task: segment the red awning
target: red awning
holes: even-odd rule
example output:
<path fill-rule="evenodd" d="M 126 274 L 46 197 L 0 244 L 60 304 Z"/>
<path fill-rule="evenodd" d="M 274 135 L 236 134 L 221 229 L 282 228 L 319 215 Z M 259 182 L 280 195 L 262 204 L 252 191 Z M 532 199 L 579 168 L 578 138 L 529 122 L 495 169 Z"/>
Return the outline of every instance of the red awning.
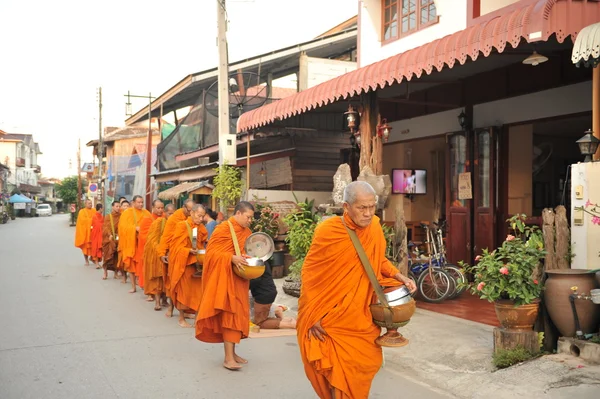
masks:
<path fill-rule="evenodd" d="M 508 42 L 515 49 L 523 37 L 527 42 L 546 41 L 553 33 L 560 44 L 569 36 L 575 37 L 582 28 L 600 19 L 600 3 L 588 1 L 556 0 L 536 0 L 528 3 L 504 15 L 499 16 L 416 48 L 353 71 L 281 100 L 242 114 L 238 121 L 237 132 L 244 132 L 315 109 L 342 99 L 411 79 L 420 77 L 424 73 L 431 74 L 434 69 L 441 71 L 445 65 L 451 69 L 457 61 L 462 65 L 466 62 L 468 57 L 475 61 L 481 53 L 485 57 L 489 56 L 494 48 L 499 52 L 503 52 Z"/>

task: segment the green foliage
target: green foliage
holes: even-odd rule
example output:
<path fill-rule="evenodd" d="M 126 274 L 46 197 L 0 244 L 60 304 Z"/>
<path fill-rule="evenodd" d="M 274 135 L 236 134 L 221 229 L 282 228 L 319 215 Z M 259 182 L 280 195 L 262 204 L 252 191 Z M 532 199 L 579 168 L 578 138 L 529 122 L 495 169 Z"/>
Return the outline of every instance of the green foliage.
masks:
<path fill-rule="evenodd" d="M 288 246 L 289 252 L 296 260 L 290 267 L 290 272 L 293 277 L 299 277 L 303 263 L 310 247 L 319 218 L 318 214 L 313 211 L 314 200 L 309 202 L 307 198 L 304 202 L 297 203 L 299 209 L 295 212 L 289 214 L 283 219 L 289 228 L 286 240 Z"/>
<path fill-rule="evenodd" d="M 471 292 L 490 302 L 494 302 L 500 299 L 506 299 L 513 300 L 517 306 L 530 303 L 541 296 L 542 286 L 535 276 L 540 262 L 545 257 L 543 238 L 541 232 L 537 226 L 529 226 L 525 224 L 526 216 L 522 214 L 513 216 L 508 222 L 513 234 L 508 235 L 502 246 L 491 252 L 485 248 L 482 254 L 476 258 L 476 263 L 473 267 L 460 261 L 459 263 L 466 271 L 474 275 L 474 282 L 470 287 Z M 462 287 L 469 283 L 463 283 Z"/>
<path fill-rule="evenodd" d="M 224 164 L 213 170 L 218 173 L 214 178 L 213 182 L 215 186 L 212 193 L 213 197 L 219 200 L 222 207 L 225 208 L 235 205 L 241 196 L 242 189 L 241 174 L 239 168 L 224 163 Z"/>
<path fill-rule="evenodd" d="M 596 335 L 597 336 L 593 336 L 590 340 L 590 342 L 597 344 L 600 344 L 600 336 Z"/>
<path fill-rule="evenodd" d="M 63 204 L 67 206 L 74 203 L 78 205 L 78 198 L 77 194 L 78 180 L 77 176 L 71 176 L 61 180 L 63 181 L 55 186 L 57 196 L 63 200 Z M 82 179 L 82 190 L 80 194 L 85 194 L 87 190 L 83 187 L 87 187 L 87 183 Z"/>
<path fill-rule="evenodd" d="M 279 214 L 274 212 L 273 212 L 272 208 L 267 205 L 256 203 L 255 208 L 256 212 L 260 212 L 260 218 L 254 219 L 250 227 L 253 232 L 263 232 L 267 234 L 272 238 L 274 238 L 278 235 L 279 227 Z"/>
<path fill-rule="evenodd" d="M 538 332 L 538 343 L 540 350 L 543 346 L 543 344 L 545 337 L 544 332 Z"/>
<path fill-rule="evenodd" d="M 536 356 L 532 353 L 520 346 L 516 348 L 509 350 L 500 350 L 493 355 L 493 362 L 494 366 L 500 369 L 509 367 L 516 364 L 529 360 Z"/>

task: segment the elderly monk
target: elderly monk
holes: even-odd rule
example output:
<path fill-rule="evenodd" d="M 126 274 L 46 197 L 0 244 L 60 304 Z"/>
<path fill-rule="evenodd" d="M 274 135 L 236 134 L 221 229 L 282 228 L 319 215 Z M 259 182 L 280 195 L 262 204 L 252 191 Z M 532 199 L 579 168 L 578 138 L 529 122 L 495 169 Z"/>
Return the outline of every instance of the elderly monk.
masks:
<path fill-rule="evenodd" d="M 127 275 L 125 273 L 129 273 L 131 280 L 132 288 L 129 293 L 136 293 L 136 259 L 135 257 L 138 246 L 138 237 L 140 230 L 140 223 L 146 216 L 151 218 L 151 214 L 147 210 L 143 209 L 144 201 L 140 195 L 137 195 L 132 198 L 133 207 L 128 209 L 121 214 L 118 231 L 119 239 L 119 249 L 122 254 L 122 261 L 124 266 L 124 282 L 126 282 Z"/>
<path fill-rule="evenodd" d="M 149 296 L 153 297 L 155 301 L 154 311 L 160 311 L 162 307 L 160 302 L 163 291 L 164 293 L 163 270 L 163 264 L 157 254 L 157 248 L 164 231 L 167 220 L 175 211 L 175 206 L 172 204 L 167 204 L 164 209 L 163 217 L 159 218 L 152 223 L 149 230 L 143 255 L 144 271 L 144 293 Z"/>
<path fill-rule="evenodd" d="M 96 266 L 96 269 L 100 269 L 99 261 L 102 260 L 103 232 L 104 215 L 103 214 L 103 205 L 99 203 L 95 206 L 96 212 L 93 217 L 92 221 L 91 230 L 91 257 L 93 261 Z"/>
<path fill-rule="evenodd" d="M 120 203 L 116 201 L 112 201 L 111 213 L 105 216 L 103 227 L 102 241 L 103 259 L 103 269 L 104 271 L 102 279 L 106 281 L 108 270 L 114 271 L 114 278 L 117 279 L 118 265 L 118 230 L 119 220 L 121 215 L 120 210 Z"/>
<path fill-rule="evenodd" d="M 225 355 L 223 366 L 230 370 L 238 370 L 248 361 L 237 355 L 235 348 L 242 338 L 248 338 L 250 321 L 249 316 L 249 281 L 237 276 L 233 270 L 233 266 L 241 270 L 248 265 L 246 261 L 247 255 L 242 254 L 236 255 L 233 239 L 237 240 L 240 250 L 243 250 L 245 241 L 251 234 L 249 227 L 252 221 L 254 213 L 254 206 L 248 202 L 242 201 L 236 205 L 233 216 L 216 227 L 209 241 L 203 267 L 203 292 L 196 320 L 196 338 L 201 341 L 211 343 L 224 343 Z"/>
<path fill-rule="evenodd" d="M 170 246 L 177 223 L 184 221 L 190 216 L 194 201 L 190 199 L 186 199 L 183 204 L 183 207 L 175 212 L 167 221 L 164 231 L 157 249 L 157 254 L 163 263 L 164 264 L 163 271 L 164 269 L 163 279 L 165 291 L 164 292 L 168 294 L 170 292 L 170 288 L 168 270 L 169 254 Z M 172 317 L 174 305 L 172 300 L 165 316 L 168 317 Z"/>
<path fill-rule="evenodd" d="M 358 181 L 348 185 L 344 192 L 344 216 L 333 217 L 321 223 L 316 229 L 312 244 L 302 267 L 302 283 L 297 326 L 298 343 L 306 374 L 318 396 L 323 399 L 340 398 L 367 398 L 373 378 L 382 365 L 382 349 L 374 342 L 380 334 L 380 328 L 373 323 L 369 306 L 376 300 L 373 288 L 345 227 L 355 231 L 382 286 L 394 286 L 405 284 L 412 293 L 417 289 L 414 282 L 401 274 L 385 257 L 386 241 L 378 218 L 374 215 L 377 202 L 375 192 L 368 183 Z"/>
<path fill-rule="evenodd" d="M 135 274 L 137 278 L 137 283 L 142 289 L 145 283 L 144 276 L 144 270 L 143 255 L 150 227 L 153 222 L 163 216 L 164 210 L 164 206 L 163 202 L 159 200 L 155 200 L 152 204 L 152 212 L 149 216 L 147 215 L 139 222 L 138 239 L 135 256 Z M 150 302 L 154 299 L 150 296 L 148 296 L 146 300 Z"/>
<path fill-rule="evenodd" d="M 85 261 L 85 265 L 89 267 L 89 258 L 92 254 L 91 235 L 93 216 L 97 213 L 92 207 L 92 200 L 86 200 L 84 208 L 80 209 L 77 217 L 75 237 L 75 246 L 81 249 L 83 253 Z"/>
<path fill-rule="evenodd" d="M 185 312 L 194 313 L 199 309 L 202 292 L 202 279 L 193 275 L 196 271 L 197 255 L 199 249 L 204 249 L 209 234 L 202 222 L 206 212 L 203 206 L 199 204 L 194 204 L 190 216 L 187 220 L 177 223 L 171 243 L 169 261 L 170 291 L 169 295 L 174 305 L 179 310 L 179 326 L 185 328 L 194 327 L 185 320 Z M 193 237 L 196 242 L 193 247 Z"/>

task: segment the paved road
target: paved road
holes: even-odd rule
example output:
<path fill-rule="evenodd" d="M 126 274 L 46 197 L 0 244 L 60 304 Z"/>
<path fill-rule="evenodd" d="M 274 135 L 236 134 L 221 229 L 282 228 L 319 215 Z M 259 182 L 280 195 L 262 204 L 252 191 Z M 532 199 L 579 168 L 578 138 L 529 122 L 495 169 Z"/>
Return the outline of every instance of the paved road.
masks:
<path fill-rule="evenodd" d="M 18 219 L 0 227 L 0 358 L 0 399 L 51 398 L 195 398 L 311 398 L 316 397 L 304 374 L 294 337 L 284 337 L 244 340 L 240 346 L 240 354 L 249 358 L 250 364 L 240 372 L 231 372 L 222 368 L 222 346 L 201 343 L 194 338 L 192 331 L 178 328 L 176 318 L 166 319 L 161 312 L 155 312 L 140 293 L 132 295 L 127 293 L 130 286 L 111 279 L 102 282 L 100 271 L 84 266 L 80 251 L 73 247 L 74 228 L 69 227 L 67 215 L 55 215 L 49 218 Z M 447 397 L 385 369 L 374 380 L 371 398 L 438 398 Z"/>

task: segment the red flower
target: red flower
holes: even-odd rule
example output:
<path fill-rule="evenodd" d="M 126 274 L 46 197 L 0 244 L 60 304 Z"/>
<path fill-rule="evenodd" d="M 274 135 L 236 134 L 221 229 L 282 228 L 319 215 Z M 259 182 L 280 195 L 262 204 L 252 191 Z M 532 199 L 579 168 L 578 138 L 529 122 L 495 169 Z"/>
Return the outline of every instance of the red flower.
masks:
<path fill-rule="evenodd" d="M 486 284 L 484 282 L 480 282 L 477 287 L 477 290 L 480 291 L 481 291 Z"/>
<path fill-rule="evenodd" d="M 538 280 L 536 279 L 535 278 L 533 282 L 535 282 L 533 283 L 537 285 L 538 284 Z"/>
<path fill-rule="evenodd" d="M 479 262 L 480 261 L 482 257 L 481 255 L 477 255 L 475 259 L 476 262 Z"/>
<path fill-rule="evenodd" d="M 509 271 L 507 267 L 503 267 L 499 269 L 499 272 L 504 275 L 508 275 L 509 273 Z"/>
<path fill-rule="evenodd" d="M 509 234 L 508 236 L 507 234 L 506 241 L 511 241 L 515 239 L 515 236 Z"/>

